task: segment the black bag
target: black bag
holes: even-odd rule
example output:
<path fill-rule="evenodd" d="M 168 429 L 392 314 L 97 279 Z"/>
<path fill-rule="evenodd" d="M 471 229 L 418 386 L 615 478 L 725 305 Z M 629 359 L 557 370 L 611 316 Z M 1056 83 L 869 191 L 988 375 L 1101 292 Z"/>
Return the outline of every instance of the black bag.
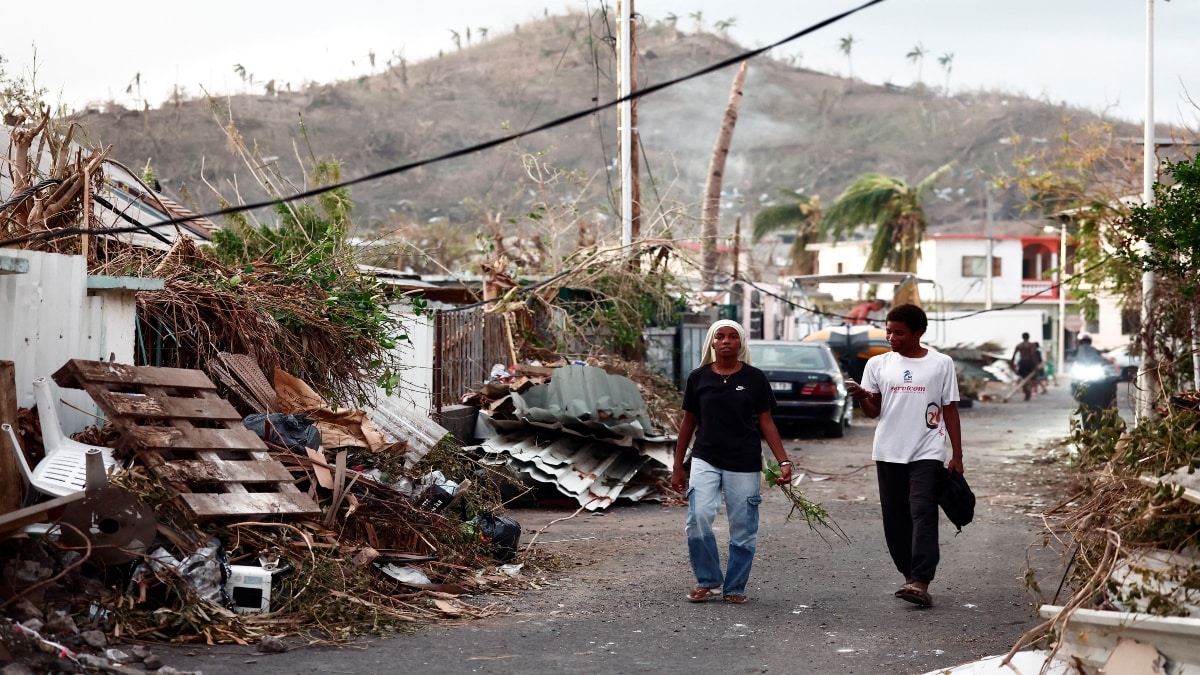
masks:
<path fill-rule="evenodd" d="M 252 414 L 243 419 L 243 425 L 255 433 L 266 442 L 285 447 L 294 452 L 303 454 L 306 448 L 319 448 L 321 443 L 320 432 L 309 418 L 302 414 L 292 414 L 272 413 L 268 415 Z"/>
<path fill-rule="evenodd" d="M 476 516 L 473 521 L 478 527 L 481 540 L 490 544 L 491 554 L 498 560 L 504 562 L 512 559 L 516 555 L 521 533 L 521 527 L 518 521 L 510 517 L 498 516 L 489 511 Z"/>
<path fill-rule="evenodd" d="M 937 496 L 938 503 L 947 517 L 957 528 L 956 536 L 961 529 L 972 521 L 976 499 L 962 473 L 950 472 L 943 467 L 938 481 Z"/>

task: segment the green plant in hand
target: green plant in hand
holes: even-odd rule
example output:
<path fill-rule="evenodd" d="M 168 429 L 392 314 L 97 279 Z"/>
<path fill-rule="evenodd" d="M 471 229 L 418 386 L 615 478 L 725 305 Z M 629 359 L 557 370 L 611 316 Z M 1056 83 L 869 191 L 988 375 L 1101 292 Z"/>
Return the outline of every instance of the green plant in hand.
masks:
<path fill-rule="evenodd" d="M 771 485 L 777 485 L 791 503 L 792 507 L 787 517 L 789 521 L 798 513 L 805 521 L 812 531 L 816 532 L 825 542 L 830 543 L 824 532 L 816 526 L 832 531 L 834 535 L 849 544 L 849 539 L 840 526 L 835 522 L 821 505 L 806 498 L 801 491 L 789 482 L 780 482 L 782 477 L 782 470 L 776 462 L 770 461 L 762 472 L 765 480 Z"/>

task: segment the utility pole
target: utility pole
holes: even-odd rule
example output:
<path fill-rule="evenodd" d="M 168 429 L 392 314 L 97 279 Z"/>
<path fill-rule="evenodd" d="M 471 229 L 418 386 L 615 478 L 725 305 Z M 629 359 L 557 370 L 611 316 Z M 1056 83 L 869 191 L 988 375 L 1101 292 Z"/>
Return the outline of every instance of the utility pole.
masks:
<path fill-rule="evenodd" d="M 631 207 L 631 241 L 638 241 L 640 237 L 641 214 L 640 167 L 640 137 L 638 127 L 638 101 L 635 99 L 630 102 L 630 126 L 631 132 L 630 157 L 631 181 L 630 185 Z M 630 91 L 634 93 L 637 89 L 636 48 L 636 25 L 634 21 L 635 13 L 634 0 L 628 0 L 630 8 L 630 47 L 628 55 L 629 59 Z"/>
<path fill-rule="evenodd" d="M 1153 34 L 1154 0 L 1146 0 L 1145 108 L 1143 151 L 1143 180 L 1144 184 L 1143 199 L 1143 208 L 1154 208 L 1154 186 L 1156 167 L 1154 109 L 1153 95 L 1154 91 L 1153 68 Z M 1144 271 L 1142 277 L 1141 329 L 1144 351 L 1144 355 L 1137 375 L 1137 422 L 1149 420 L 1153 413 L 1154 392 L 1151 371 L 1154 360 L 1153 330 L 1150 325 L 1152 318 L 1155 287 L 1155 279 L 1152 271 Z M 1145 242 L 1144 255 L 1150 255 L 1150 246 Z"/>
<path fill-rule="evenodd" d="M 987 242 L 986 269 L 985 276 L 986 281 L 985 290 L 985 309 L 993 310 L 993 267 L 994 263 L 993 208 L 991 191 L 985 186 L 985 227 Z"/>
<path fill-rule="evenodd" d="M 632 92 L 632 0 L 618 0 L 618 82 L 620 103 L 618 108 L 620 185 L 621 203 L 622 246 L 630 247 L 633 237 L 633 200 L 632 177 L 633 116 L 632 103 L 628 98 Z"/>

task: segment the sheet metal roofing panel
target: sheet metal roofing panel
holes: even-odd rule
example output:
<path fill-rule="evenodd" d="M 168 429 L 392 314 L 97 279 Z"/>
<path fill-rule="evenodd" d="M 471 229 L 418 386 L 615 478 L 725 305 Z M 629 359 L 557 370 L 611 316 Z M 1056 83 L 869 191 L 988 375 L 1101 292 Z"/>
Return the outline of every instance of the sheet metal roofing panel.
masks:
<path fill-rule="evenodd" d="M 666 470 L 659 442 L 651 453 L 644 453 L 641 448 L 625 448 L 602 442 L 563 435 L 548 439 L 518 433 L 490 438 L 480 447 L 493 458 L 492 462 L 505 464 L 518 472 L 526 474 L 538 482 L 554 484 L 559 492 L 574 499 L 589 510 L 605 509 L 620 497 L 636 500 L 655 492 L 653 485 L 640 485 L 632 491 L 627 490 L 629 483 L 640 473 Z M 647 473 L 645 483 L 652 483 L 654 478 Z"/>
<path fill-rule="evenodd" d="M 490 418 L 497 430 L 512 431 L 519 427 L 513 422 L 525 422 L 544 428 L 559 429 L 575 435 L 603 439 L 629 447 L 634 439 L 645 439 L 653 432 L 643 399 L 635 383 L 625 377 L 610 374 L 599 368 L 575 365 L 555 369 L 550 382 L 531 387 L 521 394 L 509 394 L 514 411 L 509 416 L 494 410 Z"/>
<path fill-rule="evenodd" d="M 376 405 L 364 408 L 368 418 L 379 430 L 389 442 L 402 441 L 406 442 L 410 449 L 405 455 L 405 464 L 409 469 L 416 464 L 445 437 L 451 433 L 423 414 L 410 403 L 394 395 L 389 397 L 380 396 Z"/>

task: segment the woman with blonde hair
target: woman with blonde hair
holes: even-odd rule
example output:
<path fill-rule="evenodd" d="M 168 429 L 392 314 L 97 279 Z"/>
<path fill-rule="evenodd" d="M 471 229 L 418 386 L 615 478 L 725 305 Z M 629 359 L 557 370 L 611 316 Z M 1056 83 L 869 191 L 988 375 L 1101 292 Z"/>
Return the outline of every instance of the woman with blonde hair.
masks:
<path fill-rule="evenodd" d="M 759 514 L 763 438 L 781 467 L 781 483 L 792 480 L 792 470 L 770 411 L 777 405 L 764 372 L 750 365 L 750 354 L 743 327 L 735 321 L 723 320 L 715 322 L 707 333 L 701 365 L 689 375 L 683 397 L 684 418 L 679 432 L 671 479 L 673 488 L 688 495 L 686 528 L 689 558 L 697 584 L 686 596 L 689 601 L 700 602 L 723 595 L 725 603 L 741 604 L 746 601 L 745 590 L 756 549 Z M 729 531 L 729 547 L 724 575 L 712 526 L 724 495 Z M 691 443 L 691 475 L 685 472 L 684 459 Z"/>

